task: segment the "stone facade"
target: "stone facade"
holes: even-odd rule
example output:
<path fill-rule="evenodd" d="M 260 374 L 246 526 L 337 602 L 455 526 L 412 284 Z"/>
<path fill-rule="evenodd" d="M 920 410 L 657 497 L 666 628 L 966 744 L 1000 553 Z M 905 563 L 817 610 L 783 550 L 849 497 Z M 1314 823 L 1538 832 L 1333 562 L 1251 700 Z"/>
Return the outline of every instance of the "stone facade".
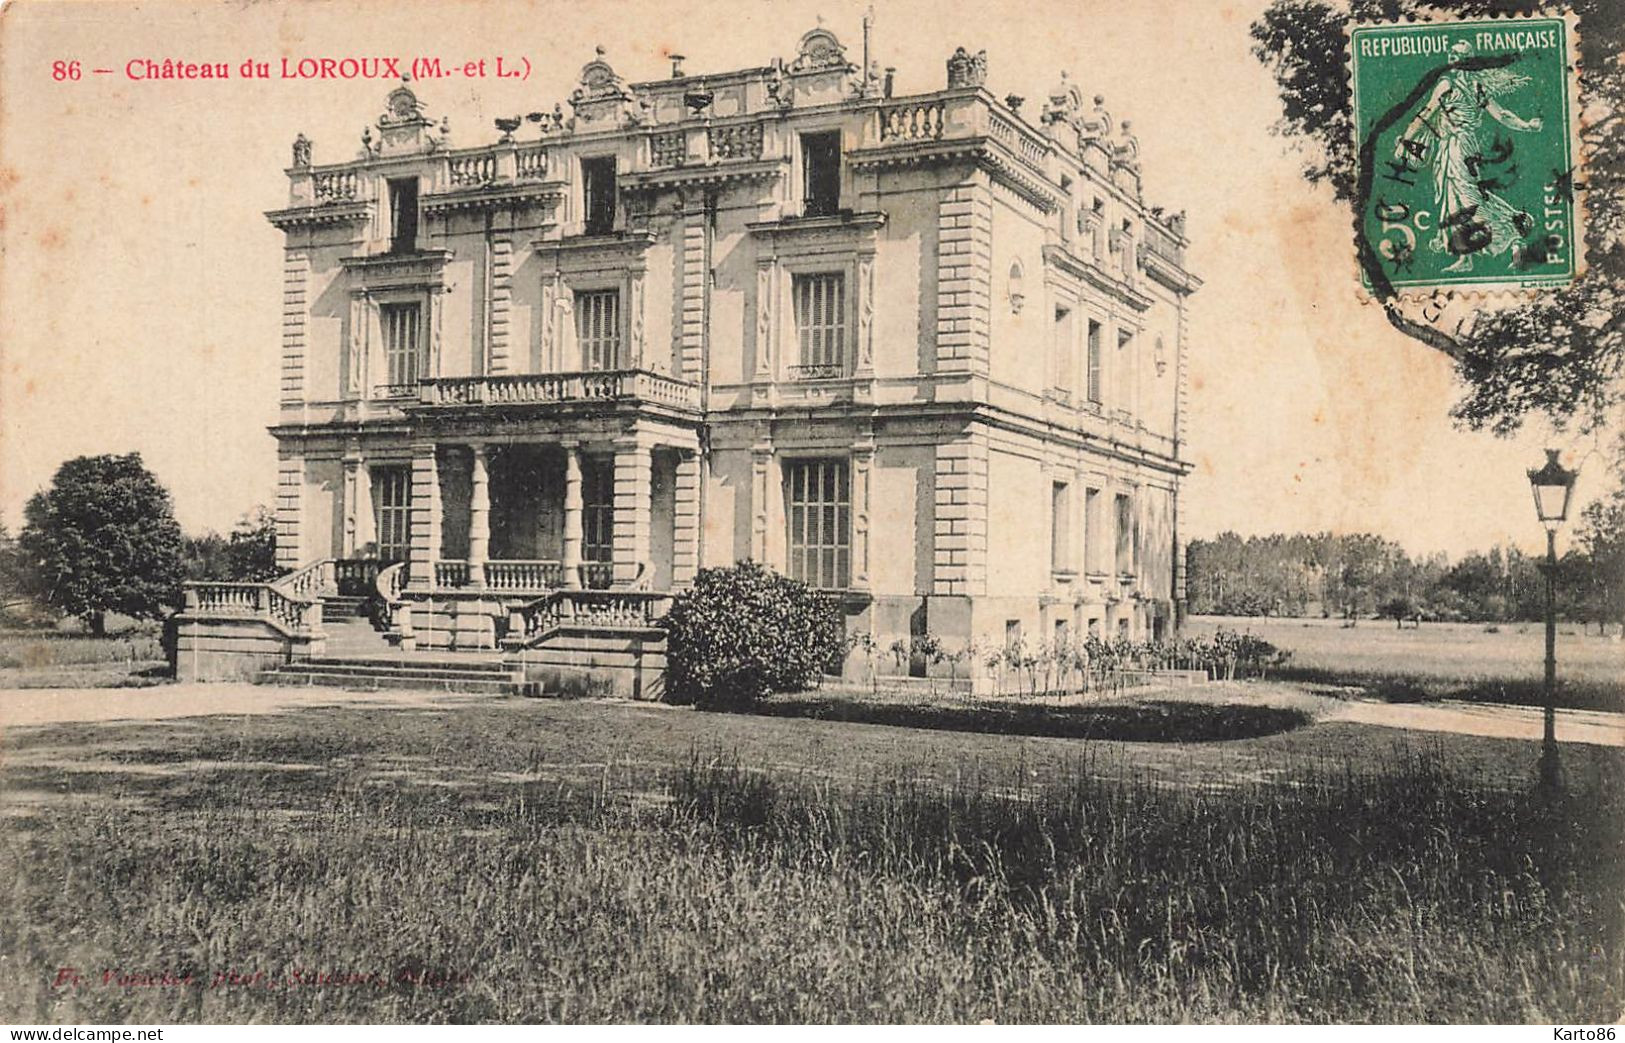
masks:
<path fill-rule="evenodd" d="M 599 52 L 564 106 L 502 121 L 494 144 L 458 148 L 409 84 L 396 88 L 354 157 L 324 164 L 301 137 L 287 206 L 267 215 L 286 235 L 278 525 L 281 564 L 373 556 L 408 562 L 402 596 L 413 608 L 409 648 L 493 648 L 510 635 L 518 605 L 553 588 L 680 589 L 702 568 L 751 557 L 841 594 L 850 627 L 869 631 L 882 646 L 929 631 L 951 647 L 1073 634 L 1163 634 L 1180 616 L 1178 501 L 1185 463 L 1186 299 L 1200 284 L 1185 268 L 1183 223 L 1141 200 L 1137 143 L 1063 76 L 1035 125 L 987 90 L 987 55 L 961 48 L 948 60 L 945 90 L 892 98 L 889 81 L 855 66 L 832 31 L 809 31 L 789 58 L 732 72 L 628 84 Z"/>

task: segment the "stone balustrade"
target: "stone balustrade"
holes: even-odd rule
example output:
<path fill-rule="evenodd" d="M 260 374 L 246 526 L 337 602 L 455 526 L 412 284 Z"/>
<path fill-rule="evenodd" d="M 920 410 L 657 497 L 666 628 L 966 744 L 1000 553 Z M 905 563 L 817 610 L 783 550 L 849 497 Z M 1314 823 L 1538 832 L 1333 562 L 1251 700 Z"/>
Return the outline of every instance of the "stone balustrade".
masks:
<path fill-rule="evenodd" d="M 472 187 L 494 182 L 497 178 L 497 158 L 492 152 L 449 157 L 447 161 L 448 181 L 452 187 Z"/>
<path fill-rule="evenodd" d="M 438 588 L 452 588 L 465 587 L 470 584 L 471 572 L 469 562 L 462 560 L 439 560 L 434 563 L 434 585 Z"/>
<path fill-rule="evenodd" d="M 990 113 L 988 128 L 991 136 L 1012 150 L 1022 161 L 1036 170 L 1044 171 L 1048 145 L 1010 120 L 996 113 Z"/>
<path fill-rule="evenodd" d="M 490 560 L 485 563 L 485 580 L 487 589 L 500 592 L 517 591 L 544 591 L 560 589 L 564 586 L 564 569 L 562 563 L 556 560 Z"/>
<path fill-rule="evenodd" d="M 655 629 L 670 606 L 671 595 L 661 592 L 597 590 L 570 590 L 556 592 L 520 608 L 510 626 L 509 645 L 522 645 L 544 639 L 549 633 L 563 627 Z"/>
<path fill-rule="evenodd" d="M 384 564 L 376 559 L 338 559 L 332 563 L 333 569 L 333 587 L 339 594 L 349 596 L 369 596 L 375 592 L 377 576 Z"/>
<path fill-rule="evenodd" d="M 694 384 L 642 370 L 621 370 L 561 373 L 492 375 L 476 377 L 435 378 L 420 383 L 419 405 L 431 407 L 527 406 L 611 400 L 641 400 L 691 410 L 699 408 L 699 388 Z"/>
<path fill-rule="evenodd" d="M 879 113 L 879 136 L 883 142 L 926 140 L 937 140 L 943 136 L 944 126 L 945 104 L 941 99 L 913 100 L 881 109 Z"/>
<path fill-rule="evenodd" d="M 356 200 L 359 188 L 359 175 L 355 169 L 340 169 L 315 173 L 312 178 L 312 192 L 316 204 Z"/>
<path fill-rule="evenodd" d="M 674 167 L 683 165 L 686 155 L 686 135 L 681 130 L 652 134 L 650 141 L 650 160 L 653 167 L 658 169 Z"/>
<path fill-rule="evenodd" d="M 763 128 L 760 122 L 714 126 L 708 129 L 708 148 L 710 159 L 719 161 L 760 159 L 763 153 Z"/>
<path fill-rule="evenodd" d="M 1144 238 L 1141 245 L 1143 251 L 1167 261 L 1180 269 L 1184 269 L 1184 248 L 1175 236 L 1148 220 L 1144 225 Z"/>
<path fill-rule="evenodd" d="M 545 178 L 548 168 L 546 150 L 541 147 L 519 148 L 515 153 L 515 176 L 517 180 L 541 180 Z"/>
<path fill-rule="evenodd" d="M 291 596 L 272 583 L 232 582 L 194 582 L 185 585 L 185 613 L 194 618 L 258 619 L 272 622 L 286 631 L 303 634 L 320 631 L 320 600 L 315 598 L 307 600 Z"/>

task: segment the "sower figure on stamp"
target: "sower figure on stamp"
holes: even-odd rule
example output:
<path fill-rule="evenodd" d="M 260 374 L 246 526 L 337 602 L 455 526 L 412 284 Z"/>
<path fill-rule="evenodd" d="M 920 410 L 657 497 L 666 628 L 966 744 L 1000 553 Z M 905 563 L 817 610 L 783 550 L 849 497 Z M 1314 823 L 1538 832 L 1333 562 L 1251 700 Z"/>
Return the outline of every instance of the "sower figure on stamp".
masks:
<path fill-rule="evenodd" d="M 1471 271 L 1476 251 L 1497 257 L 1510 251 L 1513 268 L 1520 262 L 1520 238 L 1533 228 L 1533 218 L 1494 193 L 1495 182 L 1485 179 L 1483 166 L 1509 158 L 1510 149 L 1492 147 L 1487 154 L 1480 136 L 1485 114 L 1514 132 L 1537 132 L 1543 125 L 1539 115 L 1525 119 L 1505 109 L 1495 98 L 1528 84 L 1531 78 L 1499 68 L 1476 70 L 1452 68 L 1438 81 L 1429 98 L 1395 146 L 1395 159 L 1423 159 L 1430 138 L 1434 144 L 1431 159 L 1438 218 L 1437 231 L 1429 244 L 1434 251 L 1459 255 L 1444 271 Z M 1458 62 L 1471 54 L 1472 46 L 1459 40 L 1451 48 L 1452 59 Z"/>

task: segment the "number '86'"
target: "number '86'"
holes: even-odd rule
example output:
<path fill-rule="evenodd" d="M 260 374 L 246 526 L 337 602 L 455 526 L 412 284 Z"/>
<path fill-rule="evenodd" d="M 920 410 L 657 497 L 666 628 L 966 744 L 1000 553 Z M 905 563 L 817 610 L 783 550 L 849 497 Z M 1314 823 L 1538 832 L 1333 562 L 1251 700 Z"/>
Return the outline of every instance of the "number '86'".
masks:
<path fill-rule="evenodd" d="M 81 63 L 76 60 L 71 61 L 57 60 L 52 63 L 52 78 L 57 81 L 76 80 L 81 79 Z"/>

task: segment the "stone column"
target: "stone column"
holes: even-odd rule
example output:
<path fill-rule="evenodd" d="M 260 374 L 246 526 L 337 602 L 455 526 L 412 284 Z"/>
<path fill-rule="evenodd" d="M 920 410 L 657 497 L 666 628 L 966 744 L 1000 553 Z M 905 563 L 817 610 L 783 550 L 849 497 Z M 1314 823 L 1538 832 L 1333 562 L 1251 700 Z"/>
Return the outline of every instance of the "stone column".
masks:
<path fill-rule="evenodd" d="M 435 443 L 421 442 L 412 446 L 411 536 L 409 585 L 412 589 L 427 590 L 433 586 L 435 560 L 439 557 L 441 540 L 441 500 Z"/>
<path fill-rule="evenodd" d="M 571 443 L 565 445 L 565 468 L 562 547 L 562 564 L 564 572 L 564 584 L 567 589 L 581 588 L 580 568 L 582 561 L 583 531 L 583 503 L 580 449 L 578 445 Z"/>
<path fill-rule="evenodd" d="M 616 442 L 614 461 L 613 564 L 614 581 L 617 585 L 630 584 L 651 568 L 652 492 L 652 454 L 649 446 L 631 437 Z"/>
<path fill-rule="evenodd" d="M 485 584 L 485 566 L 489 549 L 489 517 L 490 509 L 487 447 L 482 442 L 472 445 L 472 461 L 470 494 L 468 555 L 469 581 L 471 585 L 482 588 Z"/>
<path fill-rule="evenodd" d="M 699 455 L 696 451 L 687 451 L 680 456 L 676 468 L 674 487 L 674 525 L 672 581 L 675 588 L 685 588 L 693 583 L 699 567 L 699 543 L 701 539 L 700 513 L 699 509 L 701 473 Z"/>

